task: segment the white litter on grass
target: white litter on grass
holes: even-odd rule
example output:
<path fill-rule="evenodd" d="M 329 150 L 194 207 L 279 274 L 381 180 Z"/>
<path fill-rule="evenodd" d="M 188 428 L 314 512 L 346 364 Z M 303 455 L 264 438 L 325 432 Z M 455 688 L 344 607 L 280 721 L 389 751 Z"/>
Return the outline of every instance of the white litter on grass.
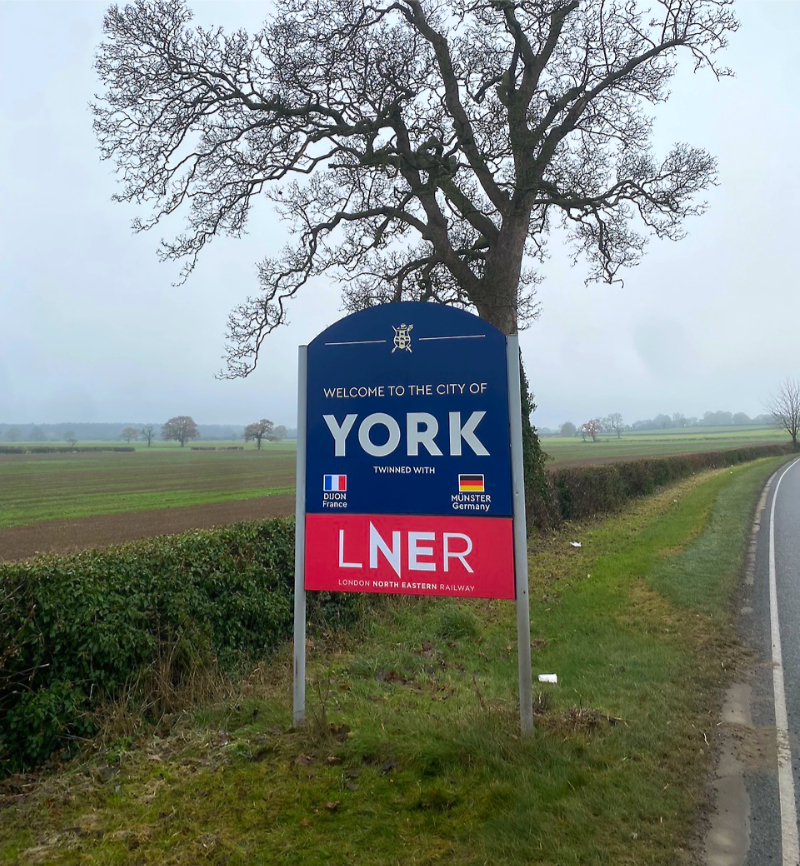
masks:
<path fill-rule="evenodd" d="M 558 678 L 557 674 L 538 674 L 538 682 L 558 684 Z"/>
<path fill-rule="evenodd" d="M 570 541 L 570 546 L 574 547 L 575 548 L 581 548 L 582 546 L 581 542 L 573 541 L 571 543 Z"/>

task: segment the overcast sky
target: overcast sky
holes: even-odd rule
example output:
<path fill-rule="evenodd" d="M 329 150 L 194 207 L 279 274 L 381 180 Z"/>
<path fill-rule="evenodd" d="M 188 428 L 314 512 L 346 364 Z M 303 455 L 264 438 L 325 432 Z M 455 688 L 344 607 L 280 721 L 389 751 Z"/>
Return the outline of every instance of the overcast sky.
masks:
<path fill-rule="evenodd" d="M 258 371 L 242 382 L 219 381 L 227 312 L 255 288 L 255 263 L 286 241 L 285 228 L 272 217 L 267 201 L 254 213 L 247 239 L 215 239 L 187 284 L 175 289 L 178 265 L 157 262 L 158 231 L 133 236 L 129 226 L 135 210 L 109 200 L 117 187 L 112 164 L 100 162 L 88 104 L 99 87 L 92 67 L 106 2 L 0 2 L 0 423 L 80 421 L 161 422 L 174 415 L 189 414 L 199 423 L 248 423 L 262 416 L 292 426 L 296 416 L 296 349 L 342 315 L 334 282 L 316 284 L 291 307 L 290 324 L 267 340 Z M 545 427 L 620 411 L 626 422 L 678 411 L 690 416 L 717 409 L 760 414 L 769 395 L 786 376 L 800 376 L 800 294 L 797 277 L 800 107 L 795 80 L 800 63 L 800 2 L 746 0 L 737 4 L 742 25 L 726 55 L 737 76 L 718 83 L 709 75 L 679 74 L 669 103 L 657 109 L 656 148 L 661 155 L 677 140 L 708 148 L 719 160 L 721 185 L 708 193 L 708 213 L 687 223 L 689 237 L 678 243 L 652 241 L 642 265 L 625 273 L 625 286 L 584 285 L 584 270 L 570 265 L 568 251 L 554 244 L 540 291 L 541 317 L 522 336 L 524 356 L 539 408 L 533 421 Z M 256 29 L 266 4 L 194 2 L 198 22 Z"/>

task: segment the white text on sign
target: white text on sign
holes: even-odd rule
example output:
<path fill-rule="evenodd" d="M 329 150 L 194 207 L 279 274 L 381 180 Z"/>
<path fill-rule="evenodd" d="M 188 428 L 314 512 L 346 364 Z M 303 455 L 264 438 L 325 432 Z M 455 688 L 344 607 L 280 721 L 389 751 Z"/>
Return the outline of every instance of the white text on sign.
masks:
<path fill-rule="evenodd" d="M 429 396 L 462 395 L 466 394 L 475 395 L 483 394 L 488 390 L 487 382 L 472 382 L 470 383 L 454 383 L 395 385 L 332 387 L 323 388 L 324 397 L 336 399 L 403 397 L 407 394 L 411 396 Z"/>
<path fill-rule="evenodd" d="M 361 448 L 368 454 L 375 457 L 384 457 L 396 452 L 402 438 L 400 425 L 394 417 L 385 413 L 373 413 L 363 418 L 359 426 L 357 437 Z M 435 440 L 439 433 L 439 423 L 434 415 L 424 412 L 406 413 L 406 456 L 419 456 L 421 446 L 432 456 L 442 456 L 443 452 Z M 447 445 L 451 456 L 462 456 L 462 444 L 466 444 L 476 456 L 489 456 L 488 451 L 474 432 L 485 415 L 485 411 L 473 411 L 462 426 L 461 412 L 449 412 Z M 334 415 L 325 414 L 323 418 L 334 440 L 336 457 L 345 457 L 348 438 L 358 418 L 358 414 L 347 414 L 340 424 Z M 388 434 L 386 442 L 377 445 L 371 438 L 371 431 L 375 426 L 385 428 Z"/>
<path fill-rule="evenodd" d="M 375 570 L 379 568 L 379 559 L 381 555 L 399 577 L 403 577 L 403 560 L 408 571 L 431 572 L 437 571 L 437 562 L 445 573 L 450 571 L 452 560 L 459 562 L 465 571 L 471 574 L 473 570 L 466 558 L 473 550 L 473 540 L 465 534 L 454 532 L 428 532 L 410 531 L 403 533 L 399 531 L 391 531 L 391 544 L 382 536 L 372 523 L 370 522 L 368 552 L 369 568 Z M 356 561 L 348 562 L 345 558 L 346 530 L 339 529 L 339 559 L 338 564 L 340 568 L 363 568 L 365 563 Z M 406 544 L 402 543 L 402 534 L 406 535 Z"/>

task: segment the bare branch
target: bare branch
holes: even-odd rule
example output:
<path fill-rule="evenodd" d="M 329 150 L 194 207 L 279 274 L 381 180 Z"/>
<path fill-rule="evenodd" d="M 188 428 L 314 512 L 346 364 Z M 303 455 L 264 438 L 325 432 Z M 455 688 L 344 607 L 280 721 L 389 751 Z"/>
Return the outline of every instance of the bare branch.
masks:
<path fill-rule="evenodd" d="M 776 426 L 787 431 L 791 437 L 794 450 L 798 450 L 798 432 L 800 432 L 800 384 L 796 379 L 787 378 L 779 387 L 777 393 L 771 398 L 768 409 Z"/>
<path fill-rule="evenodd" d="M 185 231 L 162 241 L 160 257 L 182 262 L 181 280 L 190 276 L 204 247 L 219 235 L 242 236 L 256 201 L 268 200 L 291 227 L 294 242 L 283 251 L 270 250 L 258 268 L 259 290 L 234 309 L 228 321 L 228 377 L 254 370 L 264 337 L 287 319 L 288 301 L 320 276 L 336 276 L 349 309 L 408 297 L 472 308 L 509 334 L 535 317 L 536 261 L 542 258 L 553 213 L 568 227 L 576 255 L 590 262 L 590 279 L 618 281 L 621 269 L 639 263 L 649 237 L 681 239 L 686 218 L 704 212 L 701 193 L 717 182 L 715 160 L 704 151 L 681 143 L 659 159 L 651 151 L 651 107 L 664 101 L 681 55 L 720 78 L 731 73 L 716 60 L 737 23 L 728 0 L 481 0 L 276 0 L 272 17 L 254 34 L 194 26 L 186 0 L 136 0 L 128 6 L 110 6 L 95 66 L 104 89 L 92 108 L 102 158 L 114 161 L 121 181 L 116 200 L 137 203 L 143 210 L 133 229 L 146 232 L 181 214 Z"/>

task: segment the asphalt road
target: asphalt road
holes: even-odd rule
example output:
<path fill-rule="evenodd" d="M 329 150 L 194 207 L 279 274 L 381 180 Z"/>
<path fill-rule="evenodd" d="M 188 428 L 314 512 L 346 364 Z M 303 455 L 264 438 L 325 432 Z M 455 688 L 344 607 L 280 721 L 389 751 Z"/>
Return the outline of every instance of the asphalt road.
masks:
<path fill-rule="evenodd" d="M 800 460 L 785 466 L 772 478 L 758 524 L 753 567 L 748 575 L 740 613 L 742 635 L 756 652 L 755 672 L 749 692 L 749 731 L 743 735 L 741 752 L 745 789 L 745 820 L 749 821 L 749 843 L 743 863 L 750 866 L 799 866 L 797 809 L 800 789 Z"/>

